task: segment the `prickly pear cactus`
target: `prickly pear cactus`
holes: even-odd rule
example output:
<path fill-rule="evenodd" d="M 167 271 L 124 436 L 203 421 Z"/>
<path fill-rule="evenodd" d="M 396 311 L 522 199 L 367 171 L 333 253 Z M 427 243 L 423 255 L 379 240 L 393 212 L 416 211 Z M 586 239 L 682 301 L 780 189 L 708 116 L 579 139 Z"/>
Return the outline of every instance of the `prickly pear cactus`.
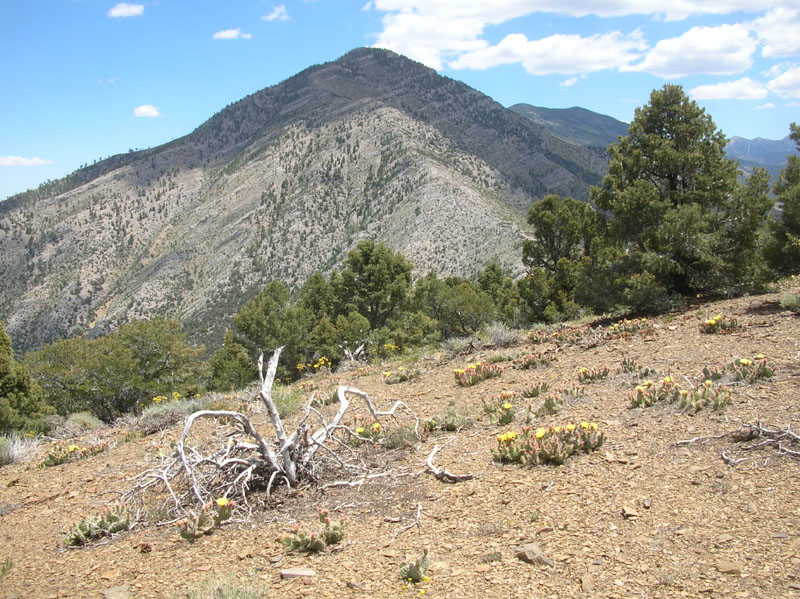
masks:
<path fill-rule="evenodd" d="M 428 550 L 424 548 L 422 557 L 414 562 L 410 564 L 403 562 L 400 566 L 400 574 L 403 579 L 416 583 L 421 582 L 425 579 L 428 568 Z"/>

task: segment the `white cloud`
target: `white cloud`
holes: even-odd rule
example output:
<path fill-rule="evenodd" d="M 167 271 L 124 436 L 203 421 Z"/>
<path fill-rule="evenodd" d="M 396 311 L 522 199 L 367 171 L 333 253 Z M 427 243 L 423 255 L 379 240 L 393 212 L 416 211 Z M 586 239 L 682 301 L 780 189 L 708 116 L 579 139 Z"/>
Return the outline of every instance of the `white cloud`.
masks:
<path fill-rule="evenodd" d="M 678 78 L 693 74 L 731 75 L 747 70 L 752 64 L 752 56 L 756 49 L 757 43 L 743 24 L 712 27 L 693 27 L 679 37 L 660 40 L 640 64 L 633 66 L 629 70 L 642 71 L 665 78 Z"/>
<path fill-rule="evenodd" d="M 784 99 L 800 99 L 800 66 L 796 66 L 790 68 L 767 83 L 769 90 Z"/>
<path fill-rule="evenodd" d="M 375 7 L 382 11 L 426 14 L 431 15 L 448 15 L 478 18 L 487 22 L 503 22 L 512 18 L 537 12 L 577 17 L 592 15 L 604 17 L 639 15 L 662 15 L 668 20 L 681 20 L 693 15 L 712 14 L 720 15 L 738 12 L 760 12 L 774 6 L 774 0 L 720 0 L 713 2 L 706 0 L 650 0 L 646 3 L 639 0 L 605 0 L 601 2 L 588 2 L 584 0 L 496 0 L 489 2 L 482 0 L 374 0 Z"/>
<path fill-rule="evenodd" d="M 729 81 L 711 85 L 702 85 L 689 90 L 689 95 L 698 100 L 713 100 L 726 99 L 749 100 L 765 98 L 768 94 L 767 88 L 763 84 L 746 77 L 733 81 Z"/>
<path fill-rule="evenodd" d="M 773 109 L 775 108 L 775 104 L 774 104 L 770 102 L 754 107 L 755 110 Z"/>
<path fill-rule="evenodd" d="M 108 17 L 117 18 L 123 18 L 141 16 L 144 12 L 144 5 L 140 4 L 131 4 L 120 2 L 106 12 Z"/>
<path fill-rule="evenodd" d="M 368 11 L 372 9 L 373 5 L 372 0 L 369 0 L 362 6 L 361 11 Z"/>
<path fill-rule="evenodd" d="M 683 19 L 693 15 L 713 14 L 720 15 L 742 12 L 751 13 L 764 12 L 774 4 L 774 0 L 652 0 L 645 2 L 638 0 L 605 0 L 601 3 L 584 0 L 477 0 L 370 0 L 362 9 L 372 8 L 385 13 L 382 20 L 383 30 L 378 33 L 375 47 L 386 48 L 407 56 L 436 69 L 468 52 L 486 51 L 487 58 L 491 54 L 490 45 L 483 37 L 484 29 L 490 25 L 499 25 L 520 17 L 537 13 L 554 14 L 572 17 L 596 16 L 603 17 L 646 15 L 673 20 Z M 725 50 L 721 48 L 715 61 L 707 61 L 715 67 L 711 72 L 728 74 L 740 71 L 742 49 L 736 48 L 729 62 L 734 66 L 723 67 Z M 711 33 L 718 29 L 720 38 L 727 34 L 736 34 L 736 41 L 745 43 L 745 50 L 756 45 L 755 39 L 748 37 L 746 26 L 732 26 L 740 29 L 727 31 L 721 28 L 706 28 Z M 654 69 L 658 68 L 666 57 L 656 54 L 651 60 Z M 751 52 L 745 52 L 748 65 Z"/>
<path fill-rule="evenodd" d="M 640 57 L 640 51 L 647 47 L 642 38 L 641 33 L 637 30 L 626 36 L 617 31 L 605 34 L 599 34 L 588 37 L 558 34 L 537 40 L 529 40 L 522 34 L 509 34 L 498 45 L 468 52 L 449 64 L 450 67 L 458 69 L 465 68 L 482 70 L 501 64 L 520 63 L 529 74 L 538 75 L 557 73 L 576 74 L 623 67 Z"/>
<path fill-rule="evenodd" d="M 272 12 L 266 16 L 262 17 L 263 20 L 268 21 L 286 21 L 290 20 L 288 13 L 284 4 L 279 4 L 281 5 L 274 6 Z"/>
<path fill-rule="evenodd" d="M 235 29 L 231 29 L 219 31 L 213 34 L 212 39 L 251 39 L 252 35 L 248 33 L 243 33 L 239 27 Z"/>
<path fill-rule="evenodd" d="M 26 158 L 19 156 L 7 156 L 3 157 L 0 157 L 0 166 L 10 167 L 21 166 L 39 166 L 53 164 L 53 162 L 36 157 L 30 158 Z"/>
<path fill-rule="evenodd" d="M 800 9 L 781 7 L 769 11 L 762 17 L 753 21 L 752 26 L 763 45 L 762 50 L 762 56 L 769 58 L 797 55 L 800 51 L 800 36 L 798 32 L 800 28 Z"/>
<path fill-rule="evenodd" d="M 574 85 L 579 81 L 579 77 L 572 77 L 560 83 L 559 84 L 560 87 L 570 87 Z"/>
<path fill-rule="evenodd" d="M 157 108 L 149 104 L 145 104 L 147 105 L 142 105 L 134 109 L 134 115 L 138 117 L 146 117 L 150 118 L 157 117 L 161 116 L 161 115 Z"/>

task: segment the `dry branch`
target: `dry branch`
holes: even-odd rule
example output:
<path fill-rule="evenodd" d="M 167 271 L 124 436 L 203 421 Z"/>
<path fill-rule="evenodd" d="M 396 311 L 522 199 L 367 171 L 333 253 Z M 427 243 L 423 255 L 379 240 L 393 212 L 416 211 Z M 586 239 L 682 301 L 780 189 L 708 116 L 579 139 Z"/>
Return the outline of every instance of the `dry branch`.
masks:
<path fill-rule="evenodd" d="M 453 474 L 446 470 L 437 468 L 434 464 L 433 461 L 436 455 L 440 450 L 440 446 L 436 445 L 426 460 L 426 465 L 429 471 L 439 480 L 452 483 L 461 482 L 475 478 L 475 475 L 469 474 L 465 474 L 461 475 Z"/>
<path fill-rule="evenodd" d="M 165 516 L 162 520 L 176 519 L 221 497 L 241 499 L 240 505 L 250 511 L 251 491 L 256 488 L 264 489 L 268 498 L 274 487 L 282 483 L 291 488 L 316 482 L 320 471 L 328 466 L 354 477 L 348 486 L 356 486 L 385 474 L 370 473 L 358 453 L 340 437 L 350 435 L 367 442 L 342 422 L 354 397 L 363 400 L 367 409 L 378 423 L 383 418 L 396 418 L 401 411 L 415 420 L 414 430 L 419 439 L 419 419 L 403 401 L 397 401 L 387 410 L 379 410 L 365 391 L 340 385 L 337 395 L 340 406 L 330 422 L 322 412 L 313 406 L 314 396 L 306 403 L 304 413 L 292 433 L 288 435 L 272 396 L 272 388 L 282 347 L 273 353 L 264 373 L 262 354 L 258 362 L 260 384 L 259 396 L 268 412 L 274 435 L 266 436 L 259 432 L 247 416 L 239 412 L 223 410 L 203 410 L 193 413 L 187 418 L 174 452 L 157 466 L 144 471 L 135 477 L 135 485 L 125 497 L 155 495 Z M 235 431 L 228 430 L 223 436 L 225 440 L 215 452 L 190 445 L 188 441 L 194 426 L 201 418 L 234 425 Z M 317 428 L 313 430 L 309 420 L 318 420 Z"/>

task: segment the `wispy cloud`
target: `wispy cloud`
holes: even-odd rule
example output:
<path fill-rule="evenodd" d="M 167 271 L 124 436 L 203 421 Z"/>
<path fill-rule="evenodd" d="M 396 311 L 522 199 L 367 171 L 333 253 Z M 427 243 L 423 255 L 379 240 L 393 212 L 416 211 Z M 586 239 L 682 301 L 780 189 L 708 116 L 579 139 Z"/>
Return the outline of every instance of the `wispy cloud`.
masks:
<path fill-rule="evenodd" d="M 115 5 L 115 6 L 108 10 L 107 15 L 108 17 L 117 18 L 123 18 L 139 16 L 143 15 L 144 11 L 144 5 L 140 4 L 131 4 L 122 2 Z"/>
<path fill-rule="evenodd" d="M 267 15 L 263 16 L 262 19 L 269 22 L 276 21 L 286 21 L 291 20 L 286 9 L 285 5 L 281 4 L 280 5 L 274 6 L 272 12 Z"/>
<path fill-rule="evenodd" d="M 251 39 L 252 35 L 248 33 L 243 33 L 239 27 L 235 29 L 231 29 L 219 31 L 213 34 L 212 39 Z"/>
<path fill-rule="evenodd" d="M 689 94 L 695 99 L 702 100 L 718 100 L 723 99 L 748 100 L 763 99 L 769 94 L 767 88 L 761 83 L 746 77 L 733 81 L 729 81 L 711 85 L 702 85 L 689 90 Z"/>
<path fill-rule="evenodd" d="M 773 109 L 775 108 L 775 104 L 774 104 L 770 102 L 754 107 L 755 110 Z"/>
<path fill-rule="evenodd" d="M 578 83 L 579 79 L 578 77 L 572 77 L 560 83 L 559 84 L 560 87 L 570 87 Z"/>
<path fill-rule="evenodd" d="M 0 157 L 0 166 L 8 167 L 25 166 L 23 167 L 38 166 L 53 164 L 53 161 L 46 160 L 36 157 L 30 158 L 26 158 L 19 156 L 6 156 L 4 157 Z"/>
<path fill-rule="evenodd" d="M 157 108 L 150 104 L 147 104 L 136 107 L 134 110 L 134 115 L 137 117 L 141 117 L 152 118 L 161 116 L 161 115 Z"/>

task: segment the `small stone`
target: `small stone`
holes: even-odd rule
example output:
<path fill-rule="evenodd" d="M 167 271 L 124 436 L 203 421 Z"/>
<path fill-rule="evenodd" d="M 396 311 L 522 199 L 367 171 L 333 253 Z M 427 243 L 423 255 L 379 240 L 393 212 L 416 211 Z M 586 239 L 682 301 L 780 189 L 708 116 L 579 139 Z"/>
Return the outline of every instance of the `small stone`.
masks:
<path fill-rule="evenodd" d="M 132 597 L 129 585 L 126 584 L 124 585 L 107 589 L 100 591 L 104 599 L 131 599 Z"/>
<path fill-rule="evenodd" d="M 784 539 L 788 538 L 788 535 L 785 533 L 776 533 L 771 535 L 771 538 L 776 539 Z"/>
<path fill-rule="evenodd" d="M 536 543 L 528 543 L 528 544 L 518 547 L 515 554 L 517 558 L 524 562 L 536 565 L 540 565 L 555 566 L 554 562 L 548 558 L 546 556 L 540 546 Z"/>
<path fill-rule="evenodd" d="M 100 578 L 104 580 L 112 580 L 118 577 L 119 575 L 119 570 L 115 569 L 110 569 L 101 574 Z"/>
<path fill-rule="evenodd" d="M 624 505 L 622 509 L 622 514 L 624 518 L 628 519 L 633 518 L 638 518 L 639 514 L 633 507 L 628 505 Z"/>
<path fill-rule="evenodd" d="M 491 571 L 493 567 L 489 564 L 480 564 L 475 567 L 475 572 L 480 573 L 486 573 Z"/>
<path fill-rule="evenodd" d="M 652 500 L 648 498 L 644 498 L 642 501 L 643 507 L 646 509 L 650 509 L 652 504 Z"/>
<path fill-rule="evenodd" d="M 201 566 L 197 566 L 196 571 L 201 572 L 208 572 L 213 570 L 213 566 L 211 565 L 205 565 Z"/>
<path fill-rule="evenodd" d="M 742 570 L 742 565 L 736 562 L 725 560 L 718 562 L 717 566 L 718 572 L 726 574 L 741 574 Z"/>
<path fill-rule="evenodd" d="M 310 578 L 315 576 L 315 573 L 313 569 L 302 567 L 295 568 L 289 568 L 281 571 L 281 579 L 306 578 Z"/>
<path fill-rule="evenodd" d="M 594 586 L 592 577 L 589 575 L 582 575 L 580 579 L 581 588 L 584 593 L 593 591 Z"/>

